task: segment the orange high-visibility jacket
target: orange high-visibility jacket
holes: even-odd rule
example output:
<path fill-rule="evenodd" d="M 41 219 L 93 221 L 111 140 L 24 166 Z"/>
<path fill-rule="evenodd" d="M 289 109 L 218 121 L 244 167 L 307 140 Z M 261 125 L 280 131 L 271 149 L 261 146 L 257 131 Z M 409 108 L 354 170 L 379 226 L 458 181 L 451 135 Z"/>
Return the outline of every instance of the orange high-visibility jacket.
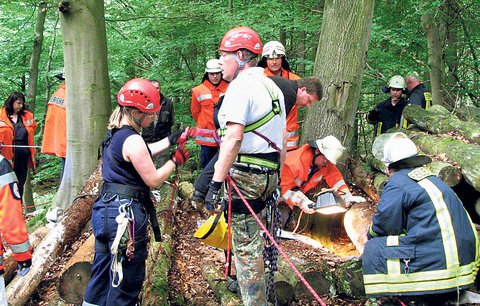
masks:
<path fill-rule="evenodd" d="M 31 246 L 29 242 L 26 224 L 22 214 L 22 206 L 21 197 L 18 190 L 17 179 L 8 160 L 0 154 L 0 232 L 5 242 L 9 245 L 15 260 L 18 262 L 26 261 L 32 258 L 31 250 Z M 4 272 L 3 253 L 4 247 L 0 238 L 0 274 Z"/>
<path fill-rule="evenodd" d="M 5 106 L 3 106 L 0 112 L 0 142 L 4 144 L 12 145 L 14 138 L 14 128 L 12 123 L 7 114 Z M 23 115 L 19 117 L 22 121 L 27 131 L 28 137 L 28 145 L 33 146 L 34 144 L 34 135 L 37 127 L 37 123 L 34 119 L 34 115 L 30 112 L 25 110 Z M 16 162 L 13 160 L 14 154 L 14 148 L 10 147 L 3 147 L 2 153 L 5 158 L 10 161 L 12 165 Z M 35 155 L 36 153 L 35 148 L 29 148 L 31 158 L 28 162 L 28 167 L 33 168 L 34 172 L 36 171 L 35 164 Z"/>
<path fill-rule="evenodd" d="M 196 123 L 196 127 L 213 131 L 215 130 L 214 122 L 213 118 L 214 108 L 219 99 L 225 92 L 229 83 L 223 80 L 216 86 L 212 84 L 209 80 L 205 80 L 199 85 L 193 88 L 190 108 L 192 116 Z M 196 144 L 207 146 L 215 146 L 217 145 L 213 137 L 198 136 L 196 139 Z"/>
<path fill-rule="evenodd" d="M 289 200 L 292 189 L 299 190 L 305 193 L 317 186 L 321 182 L 325 180 L 329 187 L 337 191 L 338 190 L 346 192 L 348 191 L 348 187 L 346 184 L 342 175 L 336 166 L 327 160 L 326 162 L 326 166 L 319 169 L 309 178 L 309 174 L 313 163 L 314 152 L 314 148 L 307 144 L 305 144 L 299 148 L 288 153 L 286 157 L 284 166 L 282 170 L 280 184 L 282 197 L 284 198 L 291 209 L 293 209 L 294 203 Z"/>
<path fill-rule="evenodd" d="M 287 141 L 287 152 L 298 148 L 300 139 L 299 132 L 300 126 L 298 122 L 298 108 L 295 104 L 287 116 L 286 119 Z M 281 77 L 291 80 L 297 80 L 301 78 L 298 75 L 291 72 L 281 67 Z M 267 66 L 264 69 L 264 75 L 269 76 L 274 76 L 274 75 Z"/>
<path fill-rule="evenodd" d="M 65 83 L 62 83 L 59 88 L 52 96 L 49 101 L 45 120 L 44 131 L 42 141 L 41 153 L 55 155 L 59 157 L 66 158 L 66 92 Z"/>

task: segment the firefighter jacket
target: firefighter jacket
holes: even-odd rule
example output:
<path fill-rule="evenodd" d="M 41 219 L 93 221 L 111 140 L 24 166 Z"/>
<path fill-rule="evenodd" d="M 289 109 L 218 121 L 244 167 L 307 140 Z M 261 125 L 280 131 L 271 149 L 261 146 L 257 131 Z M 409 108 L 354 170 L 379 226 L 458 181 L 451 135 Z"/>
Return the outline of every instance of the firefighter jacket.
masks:
<path fill-rule="evenodd" d="M 402 117 L 403 110 L 407 104 L 406 100 L 402 97 L 395 105 L 392 105 L 391 98 L 389 98 L 382 102 L 376 105 L 376 107 L 369 112 L 367 118 L 368 123 L 375 125 L 374 136 L 384 133 L 391 128 L 398 127 L 405 122 Z"/>
<path fill-rule="evenodd" d="M 475 280 L 479 263 L 479 243 L 476 230 L 467 212 L 453 190 L 423 167 L 412 169 L 403 169 L 395 172 L 386 185 L 382 195 L 368 235 L 373 238 L 366 243 L 362 259 L 364 281 L 366 294 L 371 296 L 392 295 L 417 295 L 441 293 L 469 287 Z"/>
<path fill-rule="evenodd" d="M 432 104 L 432 95 L 430 91 L 423 85 L 425 84 L 419 84 L 407 94 L 407 100 L 408 104 L 411 104 L 420 106 L 425 109 L 429 109 Z"/>
<path fill-rule="evenodd" d="M 15 137 L 14 127 L 11 121 L 6 112 L 5 106 L 4 105 L 0 111 L 0 142 L 4 144 L 12 145 Z M 37 126 L 37 124 L 32 113 L 24 109 L 24 114 L 20 117 L 27 131 L 28 135 L 28 145 L 33 147 L 34 143 L 34 136 Z M 2 153 L 4 157 L 12 163 L 12 165 L 15 163 L 14 158 L 14 148 L 10 147 L 3 147 Z M 35 155 L 36 153 L 35 148 L 29 148 L 30 154 L 30 160 L 27 161 L 29 167 L 35 171 Z"/>
<path fill-rule="evenodd" d="M 335 191 L 339 190 L 345 192 L 349 191 L 342 175 L 336 166 L 327 160 L 326 166 L 315 170 L 313 163 L 315 149 L 307 144 L 305 144 L 298 149 L 291 151 L 286 157 L 284 166 L 282 170 L 280 184 L 282 197 L 292 210 L 295 204 L 289 199 L 293 191 L 298 190 L 302 191 L 304 194 L 314 188 L 320 183 L 325 180 L 329 187 L 334 189 Z"/>
<path fill-rule="evenodd" d="M 51 97 L 48 103 L 47 113 L 46 115 L 42 142 L 41 153 L 54 155 L 62 158 L 66 157 L 66 99 L 66 92 L 65 83 L 62 83 L 59 88 Z"/>
<path fill-rule="evenodd" d="M 0 274 L 4 274 L 4 266 L 3 257 L 4 247 L 1 241 L 5 241 L 9 245 L 15 260 L 18 262 L 24 262 L 32 259 L 31 251 L 26 224 L 23 218 L 21 197 L 18 188 L 16 177 L 9 162 L 0 154 L 0 232 L 3 238 L 0 241 Z"/>
<path fill-rule="evenodd" d="M 196 127 L 199 128 L 214 131 L 215 129 L 213 117 L 214 107 L 221 96 L 223 96 L 229 84 L 224 79 L 219 84 L 215 86 L 208 79 L 192 89 L 192 95 L 190 108 L 192 116 L 196 123 Z M 205 146 L 217 146 L 214 137 L 196 136 L 196 143 Z"/>
<path fill-rule="evenodd" d="M 281 68 L 281 77 L 291 80 L 296 80 L 301 79 L 299 78 L 301 77 L 296 74 L 283 68 Z M 267 76 L 274 76 L 274 75 L 268 67 L 265 67 L 264 70 L 264 75 Z"/>

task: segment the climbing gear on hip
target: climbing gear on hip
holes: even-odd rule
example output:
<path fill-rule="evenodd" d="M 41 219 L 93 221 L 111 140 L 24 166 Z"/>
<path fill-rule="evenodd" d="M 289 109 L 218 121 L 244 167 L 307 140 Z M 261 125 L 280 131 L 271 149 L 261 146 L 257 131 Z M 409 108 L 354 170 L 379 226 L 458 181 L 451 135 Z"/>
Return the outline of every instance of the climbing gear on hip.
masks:
<path fill-rule="evenodd" d="M 135 221 L 133 211 L 131 207 L 132 201 L 129 203 L 120 205 L 118 209 L 119 213 L 115 219 L 117 223 L 117 229 L 115 237 L 111 247 L 110 251 L 113 256 L 113 259 L 111 265 L 111 269 L 113 273 L 112 282 L 112 287 L 118 287 L 123 280 L 123 272 L 122 263 L 126 256 L 127 260 L 133 260 L 135 248 L 134 246 L 135 238 Z"/>
<path fill-rule="evenodd" d="M 135 199 L 141 202 L 145 208 L 147 213 L 148 214 L 155 240 L 157 242 L 161 241 L 161 232 L 159 226 L 158 220 L 156 214 L 156 210 L 150 197 L 150 192 L 143 189 L 128 185 L 107 182 L 103 181 L 101 189 L 102 190 L 101 194 L 107 194 L 105 193 L 115 194 L 121 197 Z"/>

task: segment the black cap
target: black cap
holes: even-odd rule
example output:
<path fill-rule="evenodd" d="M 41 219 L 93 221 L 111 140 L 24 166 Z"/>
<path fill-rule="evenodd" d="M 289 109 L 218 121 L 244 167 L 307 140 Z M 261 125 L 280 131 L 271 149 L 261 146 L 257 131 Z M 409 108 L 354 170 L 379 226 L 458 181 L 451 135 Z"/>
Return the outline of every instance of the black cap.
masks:
<path fill-rule="evenodd" d="M 60 80 L 65 80 L 64 75 L 64 73 L 62 72 L 59 73 L 54 75 L 54 77 L 58 78 Z"/>

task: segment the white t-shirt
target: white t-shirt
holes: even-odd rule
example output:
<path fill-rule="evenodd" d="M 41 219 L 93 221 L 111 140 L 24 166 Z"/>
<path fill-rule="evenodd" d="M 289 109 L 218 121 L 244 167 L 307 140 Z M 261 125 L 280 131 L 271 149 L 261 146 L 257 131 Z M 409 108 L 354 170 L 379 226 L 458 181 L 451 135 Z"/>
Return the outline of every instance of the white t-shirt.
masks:
<path fill-rule="evenodd" d="M 256 129 L 256 131 L 274 142 L 281 150 L 282 146 L 282 132 L 286 126 L 284 98 L 283 94 L 276 84 L 270 79 L 264 76 L 264 69 L 259 67 L 248 68 L 240 73 L 237 78 L 231 82 L 225 94 L 224 100 L 219 112 L 218 117 L 219 123 L 221 128 L 225 128 L 227 122 L 231 122 L 241 124 L 245 126 L 254 123 L 262 118 L 272 110 L 272 97 L 278 97 L 281 109 L 281 115 L 277 115 L 261 127 Z M 251 132 L 244 134 L 244 138 L 239 153 L 249 154 L 277 152 L 274 148 L 269 146 L 267 141 Z M 272 94 L 270 96 L 269 89 Z"/>

